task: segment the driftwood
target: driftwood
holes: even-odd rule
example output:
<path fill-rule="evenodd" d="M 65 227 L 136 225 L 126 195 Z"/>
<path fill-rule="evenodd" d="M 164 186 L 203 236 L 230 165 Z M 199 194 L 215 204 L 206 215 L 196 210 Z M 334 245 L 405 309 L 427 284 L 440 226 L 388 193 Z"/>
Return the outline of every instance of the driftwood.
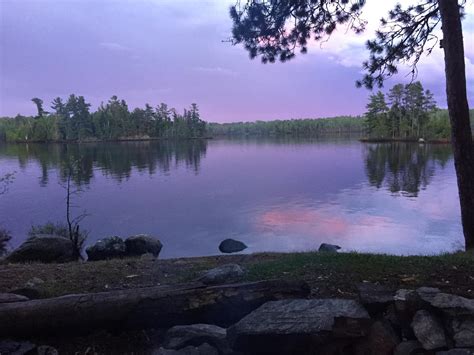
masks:
<path fill-rule="evenodd" d="M 267 301 L 287 298 L 306 297 L 309 293 L 309 288 L 305 282 L 263 281 L 262 282 L 244 283 L 206 287 L 201 284 L 190 284 L 175 286 L 164 286 L 86 294 L 69 295 L 55 298 L 0 304 L 0 338 L 10 336 L 51 335 L 61 333 L 85 333 L 100 329 L 116 330 L 170 327 L 179 324 L 208 323 L 226 326 L 234 323 Z"/>

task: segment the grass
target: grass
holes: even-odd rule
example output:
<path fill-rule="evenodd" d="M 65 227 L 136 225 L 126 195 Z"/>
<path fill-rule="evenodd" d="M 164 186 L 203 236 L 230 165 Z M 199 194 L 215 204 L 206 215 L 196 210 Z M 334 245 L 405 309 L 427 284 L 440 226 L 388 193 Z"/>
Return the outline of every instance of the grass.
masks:
<path fill-rule="evenodd" d="M 342 253 L 335 254 L 329 253 L 307 252 L 303 253 L 268 253 L 160 260 L 134 258 L 94 262 L 57 264 L 0 264 L 0 292 L 6 292 L 20 288 L 34 276 L 45 281 L 38 286 L 43 298 L 73 293 L 83 293 L 180 283 L 194 280 L 206 270 L 225 263 L 238 263 L 247 269 L 246 281 L 254 281 L 268 279 L 303 279 L 309 283 L 315 297 L 355 297 L 358 283 L 366 281 L 381 283 L 394 288 L 412 288 L 420 286 L 432 286 L 469 297 L 474 297 L 474 253 L 470 252 L 430 256 L 412 256 L 406 257 L 376 254 Z"/>

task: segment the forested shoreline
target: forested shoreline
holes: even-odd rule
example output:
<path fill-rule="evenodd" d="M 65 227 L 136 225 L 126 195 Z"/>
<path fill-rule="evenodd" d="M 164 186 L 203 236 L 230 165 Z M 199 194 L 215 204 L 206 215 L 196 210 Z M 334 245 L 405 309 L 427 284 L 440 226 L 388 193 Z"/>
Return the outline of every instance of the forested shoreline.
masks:
<path fill-rule="evenodd" d="M 29 117 L 18 115 L 13 118 L 0 118 L 0 140 L 11 142 L 75 142 L 132 140 L 170 138 L 204 138 L 206 133 L 206 122 L 201 119 L 198 106 L 193 104 L 181 113 L 163 103 L 155 107 L 146 104 L 144 108 L 136 108 L 130 111 L 125 100 L 121 100 L 115 95 L 106 103 L 102 103 L 94 113 L 90 111 L 90 105 L 83 96 L 72 95 L 65 101 L 58 97 L 51 104 L 52 112 L 48 112 L 44 109 L 42 100 L 38 98 L 31 99 L 37 108 L 37 116 Z"/>
<path fill-rule="evenodd" d="M 370 96 L 365 117 L 367 140 L 391 140 L 395 141 L 400 140 L 416 140 L 420 139 L 437 140 L 449 140 L 451 136 L 451 129 L 448 112 L 447 110 L 439 109 L 430 90 L 425 90 L 420 81 L 407 84 L 395 84 L 385 95 L 381 90 Z M 473 111 L 471 109 L 471 127 L 474 119 Z"/>
<path fill-rule="evenodd" d="M 311 118 L 267 121 L 245 122 L 221 123 L 208 123 L 208 130 L 211 136 L 284 136 L 289 135 L 294 136 L 307 137 L 316 136 L 324 134 L 339 134 L 362 133 L 365 131 L 364 118 L 360 116 L 340 116 L 328 118 Z"/>
<path fill-rule="evenodd" d="M 143 108 L 137 108 L 130 110 L 125 100 L 120 100 L 116 95 L 101 105 L 93 112 L 83 96 L 70 95 L 66 101 L 58 97 L 50 104 L 51 112 L 46 111 L 41 99 L 33 97 L 32 102 L 36 105 L 37 116 L 0 117 L 0 141 L 11 142 L 77 142 L 207 138 L 216 137 L 315 137 L 323 135 L 353 135 L 364 136 L 364 141 L 415 141 L 421 138 L 431 141 L 449 142 L 451 133 L 448 110 L 438 108 L 431 92 L 424 89 L 420 81 L 405 85 L 401 84 L 394 85 L 386 95 L 380 91 L 370 96 L 365 116 L 340 116 L 325 118 L 308 118 L 266 121 L 222 123 L 209 123 L 201 118 L 197 104 L 193 104 L 181 113 L 163 103 L 155 107 L 148 104 Z M 471 110 L 471 125 L 474 125 L 474 110 Z"/>

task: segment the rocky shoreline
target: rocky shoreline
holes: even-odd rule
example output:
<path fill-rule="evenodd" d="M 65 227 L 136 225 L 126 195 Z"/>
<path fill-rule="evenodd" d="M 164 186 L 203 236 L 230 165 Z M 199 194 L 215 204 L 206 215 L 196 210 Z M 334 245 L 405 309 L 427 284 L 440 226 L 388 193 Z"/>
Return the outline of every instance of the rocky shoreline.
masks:
<path fill-rule="evenodd" d="M 151 306 L 150 311 L 155 312 L 155 317 L 149 325 L 154 338 L 142 346 L 136 353 L 161 355 L 180 354 L 386 354 L 401 354 L 474 355 L 474 300 L 452 294 L 445 293 L 436 288 L 422 287 L 415 290 L 406 289 L 392 290 L 379 284 L 367 283 L 359 284 L 356 299 L 329 298 L 312 298 L 303 285 L 268 283 L 257 286 L 269 296 L 259 297 L 261 290 L 254 294 L 248 293 L 251 287 L 237 283 L 229 285 L 206 287 L 194 290 L 202 295 L 220 289 L 233 290 L 216 298 L 186 296 L 183 305 L 183 314 L 193 314 L 192 318 L 182 318 L 178 312 L 170 326 L 163 328 L 163 317 Z M 0 353 L 31 354 L 52 354 L 63 353 L 60 342 L 53 345 L 44 343 L 37 337 L 31 342 L 26 333 L 24 337 L 0 340 Z M 35 308 L 31 301 L 9 299 L 8 303 L 0 303 L 0 320 L 8 310 L 24 307 Z M 234 314 L 237 309 L 240 315 L 230 324 L 209 316 L 210 307 L 216 307 L 223 315 Z M 123 313 L 116 319 L 124 326 L 131 324 L 131 315 Z M 88 317 L 96 319 L 96 314 L 83 314 L 80 319 L 86 325 Z M 56 322 L 43 320 L 43 327 L 53 326 Z M 192 309 L 206 309 L 204 313 L 188 312 Z M 288 291 L 272 292 L 272 288 Z M 136 306 L 126 312 L 136 312 Z M 163 316 L 173 314 L 163 310 Z M 24 326 L 30 326 L 32 322 L 26 322 Z M 3 326 L 4 334 L 8 329 Z M 242 314 L 243 304 L 246 310 Z M 157 291 L 155 299 L 159 298 Z"/>
<path fill-rule="evenodd" d="M 65 254 L 51 252 L 49 239 L 33 238 L 33 245 L 48 246 L 48 263 L 32 263 L 31 243 L 19 248 L 30 260 L 25 263 L 11 263 L 8 258 L 0 267 L 0 354 L 114 354 L 125 353 L 166 355 L 175 354 L 416 354 L 462 355 L 474 354 L 474 339 L 473 254 L 467 253 L 428 257 L 399 257 L 367 254 L 339 253 L 336 245 L 322 244 L 316 253 L 228 255 L 186 259 L 158 260 L 162 245 L 156 238 L 139 234 L 125 239 L 117 237 L 105 238 L 86 249 L 90 261 L 61 263 Z M 242 251 L 246 246 L 240 241 L 224 240 L 219 247 L 222 253 Z"/>

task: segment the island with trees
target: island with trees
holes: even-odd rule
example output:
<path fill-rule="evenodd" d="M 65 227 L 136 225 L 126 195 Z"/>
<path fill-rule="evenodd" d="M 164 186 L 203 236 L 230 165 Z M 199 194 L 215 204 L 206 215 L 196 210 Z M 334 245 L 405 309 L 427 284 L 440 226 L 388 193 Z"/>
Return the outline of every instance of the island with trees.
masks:
<path fill-rule="evenodd" d="M 145 108 L 137 108 L 130 110 L 125 100 L 121 100 L 115 95 L 106 103 L 102 103 L 94 113 L 89 110 L 91 106 L 84 97 L 71 94 L 65 102 L 59 97 L 54 99 L 51 105 L 52 113 L 45 111 L 43 100 L 36 98 L 31 99 L 37 108 L 37 115 L 33 117 L 27 117 L 19 115 L 13 118 L 6 118 L 0 119 L 0 140 L 15 142 L 74 142 L 97 141 L 132 140 L 166 138 L 204 138 L 206 133 L 206 124 L 200 117 L 198 106 L 193 104 L 181 114 L 176 110 L 162 103 L 155 108 L 146 103 Z"/>

